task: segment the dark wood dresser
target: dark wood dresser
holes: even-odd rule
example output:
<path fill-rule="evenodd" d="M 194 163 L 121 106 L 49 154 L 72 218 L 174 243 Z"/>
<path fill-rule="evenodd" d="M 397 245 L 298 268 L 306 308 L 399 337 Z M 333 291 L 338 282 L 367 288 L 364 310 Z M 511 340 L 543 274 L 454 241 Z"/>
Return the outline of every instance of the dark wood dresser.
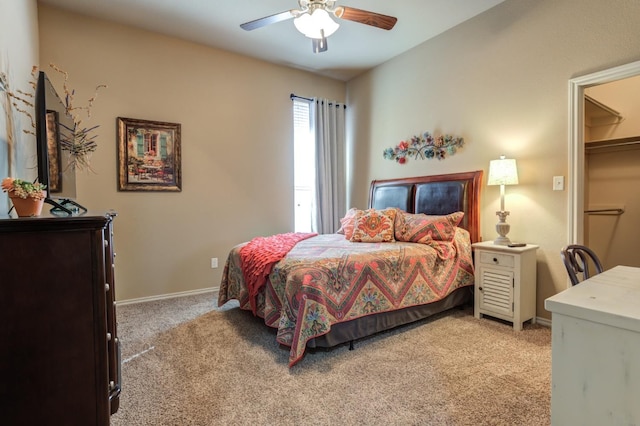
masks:
<path fill-rule="evenodd" d="M 120 347 L 117 335 L 114 278 L 113 222 L 115 213 L 101 215 L 87 214 L 77 216 L 0 219 L 0 423 L 8 425 L 109 425 L 111 414 L 118 410 L 121 381 Z"/>

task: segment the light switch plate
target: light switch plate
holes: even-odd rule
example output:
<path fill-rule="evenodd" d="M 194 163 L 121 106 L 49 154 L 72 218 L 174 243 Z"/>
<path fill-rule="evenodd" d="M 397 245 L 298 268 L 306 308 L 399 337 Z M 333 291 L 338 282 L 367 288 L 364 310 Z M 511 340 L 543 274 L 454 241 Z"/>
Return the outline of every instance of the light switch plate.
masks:
<path fill-rule="evenodd" d="M 560 191 L 564 190 L 564 176 L 554 176 L 553 179 L 553 190 L 556 191 Z"/>

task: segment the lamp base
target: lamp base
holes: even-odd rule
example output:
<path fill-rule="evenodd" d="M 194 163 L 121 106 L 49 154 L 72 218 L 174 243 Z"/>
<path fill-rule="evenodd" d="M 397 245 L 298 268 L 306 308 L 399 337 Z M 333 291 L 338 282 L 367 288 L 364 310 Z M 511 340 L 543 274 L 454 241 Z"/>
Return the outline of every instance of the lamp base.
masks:
<path fill-rule="evenodd" d="M 507 246 L 507 245 L 511 244 L 511 240 L 509 238 L 500 236 L 494 240 L 494 245 L 503 245 Z"/>
<path fill-rule="evenodd" d="M 506 222 L 506 218 L 510 212 L 508 211 L 499 211 L 495 213 L 498 215 L 499 221 L 496 225 L 496 230 L 499 235 L 494 241 L 494 244 L 499 245 L 507 245 L 511 243 L 510 239 L 506 236 L 510 230 L 510 225 Z"/>

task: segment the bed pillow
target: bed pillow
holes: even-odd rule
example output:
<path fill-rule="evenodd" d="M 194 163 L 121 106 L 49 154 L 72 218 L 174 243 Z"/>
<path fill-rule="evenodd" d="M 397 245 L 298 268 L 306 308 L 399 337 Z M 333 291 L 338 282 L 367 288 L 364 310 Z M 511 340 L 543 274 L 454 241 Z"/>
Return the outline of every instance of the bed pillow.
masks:
<path fill-rule="evenodd" d="M 370 209 L 363 211 L 361 210 L 356 212 L 353 233 L 350 239 L 353 242 L 394 242 L 394 225 L 397 209 L 393 208 L 383 210 Z"/>
<path fill-rule="evenodd" d="M 439 216 L 422 214 L 412 214 L 399 211 L 396 218 L 395 225 L 395 238 L 397 241 L 410 242 L 425 243 L 431 240 L 442 241 L 452 241 L 455 235 L 456 228 L 464 216 L 464 212 L 457 212 L 446 215 Z"/>
<path fill-rule="evenodd" d="M 344 234 L 346 239 L 350 240 L 353 233 L 355 218 L 358 209 L 352 208 L 347 211 L 345 215 L 340 221 L 341 225 L 340 229 L 336 232 L 340 234 Z"/>

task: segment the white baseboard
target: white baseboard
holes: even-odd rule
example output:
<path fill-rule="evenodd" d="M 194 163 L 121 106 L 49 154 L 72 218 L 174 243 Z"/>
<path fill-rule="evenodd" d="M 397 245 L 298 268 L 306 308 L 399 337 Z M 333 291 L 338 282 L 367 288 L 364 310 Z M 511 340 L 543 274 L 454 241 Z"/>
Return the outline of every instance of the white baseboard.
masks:
<path fill-rule="evenodd" d="M 218 291 L 220 287 L 210 287 L 212 288 L 207 288 L 195 290 L 180 292 L 166 294 L 146 297 L 117 301 L 117 305 L 120 306 L 160 300 L 161 300 L 195 295 Z"/>
<path fill-rule="evenodd" d="M 536 317 L 536 322 L 542 326 L 551 327 L 551 320 L 544 318 Z"/>
<path fill-rule="evenodd" d="M 207 288 L 195 290 L 160 295 L 117 301 L 117 305 L 121 306 L 160 300 L 189 296 L 200 294 L 211 293 L 219 291 L 219 287 L 210 287 L 212 288 Z M 551 327 L 551 320 L 544 318 L 536 317 L 536 322 L 542 326 Z"/>

